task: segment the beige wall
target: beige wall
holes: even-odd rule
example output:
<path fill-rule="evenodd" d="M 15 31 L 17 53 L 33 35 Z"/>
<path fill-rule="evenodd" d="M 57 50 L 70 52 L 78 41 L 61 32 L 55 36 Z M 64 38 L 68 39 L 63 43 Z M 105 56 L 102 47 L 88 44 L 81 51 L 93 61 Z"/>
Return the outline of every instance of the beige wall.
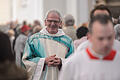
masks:
<path fill-rule="evenodd" d="M 0 23 L 5 23 L 11 20 L 11 0 L 0 0 Z"/>
<path fill-rule="evenodd" d="M 59 11 L 60 11 L 61 15 L 63 16 L 66 12 L 66 0 L 44 0 L 43 4 L 44 2 L 43 8 L 44 6 L 44 11 L 43 9 L 44 15 L 45 15 L 48 10 L 55 9 Z"/>
<path fill-rule="evenodd" d="M 0 23 L 7 22 L 11 20 L 17 20 L 21 23 L 23 20 L 27 20 L 29 22 L 34 22 L 32 21 L 37 19 L 41 21 L 42 21 L 43 25 L 44 24 L 43 19 L 44 21 L 43 17 L 44 18 L 46 12 L 51 9 L 57 9 L 61 12 L 62 16 L 66 15 L 67 14 L 71 14 L 75 17 L 76 23 L 76 25 L 80 25 L 78 24 L 88 21 L 89 15 L 88 17 L 89 13 L 89 12 L 94 4 L 93 2 L 96 0 L 0 0 Z"/>

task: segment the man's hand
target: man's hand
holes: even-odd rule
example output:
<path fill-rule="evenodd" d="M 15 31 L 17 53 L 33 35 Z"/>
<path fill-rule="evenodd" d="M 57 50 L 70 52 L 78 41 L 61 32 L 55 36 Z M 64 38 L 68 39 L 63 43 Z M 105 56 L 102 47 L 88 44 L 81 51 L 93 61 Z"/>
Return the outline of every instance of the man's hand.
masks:
<path fill-rule="evenodd" d="M 54 66 L 58 66 L 62 64 L 62 62 L 60 58 L 55 58 L 54 62 Z"/>
<path fill-rule="evenodd" d="M 49 66 L 50 68 L 50 66 L 54 66 L 54 62 L 55 58 L 56 55 L 52 55 L 52 56 L 45 58 L 45 64 Z"/>
<path fill-rule="evenodd" d="M 49 66 L 48 67 L 54 66 L 55 67 L 60 67 L 62 64 L 62 62 L 60 58 L 54 57 L 57 55 L 52 55 L 52 56 L 45 58 L 45 64 Z"/>

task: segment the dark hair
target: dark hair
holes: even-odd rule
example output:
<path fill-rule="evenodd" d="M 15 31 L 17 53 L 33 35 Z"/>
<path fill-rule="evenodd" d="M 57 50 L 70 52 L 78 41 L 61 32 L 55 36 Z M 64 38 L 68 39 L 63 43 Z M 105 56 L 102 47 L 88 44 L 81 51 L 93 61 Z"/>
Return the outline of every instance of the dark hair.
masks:
<path fill-rule="evenodd" d="M 78 28 L 76 32 L 77 32 L 76 35 L 78 39 L 82 38 L 82 37 L 86 36 L 86 35 L 88 32 L 88 28 L 84 27 L 86 26 L 82 26 Z"/>
<path fill-rule="evenodd" d="M 111 11 L 109 10 L 107 6 L 103 5 L 99 5 L 97 6 L 92 10 L 90 14 L 90 18 L 92 18 L 94 16 L 94 12 L 97 10 L 106 10 L 109 14 L 110 17 L 112 17 Z"/>
<path fill-rule="evenodd" d="M 15 61 L 15 60 L 12 50 L 10 41 L 8 35 L 2 32 L 0 32 L 0 62 L 3 62 L 7 60 L 10 61 Z"/>
<path fill-rule="evenodd" d="M 23 25 L 27 25 L 27 21 L 23 21 Z"/>
<path fill-rule="evenodd" d="M 102 24 L 103 24 L 103 25 L 108 23 L 109 21 L 113 24 L 112 18 L 110 16 L 103 14 L 99 14 L 95 16 L 92 16 L 94 17 L 90 20 L 89 27 L 89 32 L 92 33 L 93 24 L 96 20 L 97 21 Z"/>
<path fill-rule="evenodd" d="M 120 15 L 118 19 L 118 24 L 120 24 Z"/>

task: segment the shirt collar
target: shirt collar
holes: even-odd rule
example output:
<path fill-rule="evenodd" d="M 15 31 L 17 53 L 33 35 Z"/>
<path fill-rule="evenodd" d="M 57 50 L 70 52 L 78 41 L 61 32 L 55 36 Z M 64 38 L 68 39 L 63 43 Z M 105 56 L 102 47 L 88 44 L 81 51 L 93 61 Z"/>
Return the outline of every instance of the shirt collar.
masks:
<path fill-rule="evenodd" d="M 58 29 L 58 32 L 55 34 L 51 34 L 45 29 L 47 28 L 44 28 L 39 32 L 45 34 L 45 35 L 54 36 L 60 36 L 65 35 L 65 34 L 62 29 Z"/>
<path fill-rule="evenodd" d="M 110 53 L 109 52 L 107 56 L 94 55 L 96 54 L 94 52 L 89 49 L 91 48 L 86 48 L 86 51 L 88 55 L 90 58 L 90 59 L 101 60 L 99 59 L 106 60 L 113 60 L 116 54 L 116 51 L 115 50 L 111 50 Z"/>

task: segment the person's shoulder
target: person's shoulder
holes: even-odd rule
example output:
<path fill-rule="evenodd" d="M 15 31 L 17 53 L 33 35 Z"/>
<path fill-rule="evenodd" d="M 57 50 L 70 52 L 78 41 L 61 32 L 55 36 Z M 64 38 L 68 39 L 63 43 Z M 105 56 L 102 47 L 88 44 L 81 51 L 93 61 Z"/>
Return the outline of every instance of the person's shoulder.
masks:
<path fill-rule="evenodd" d="M 72 41 L 72 38 L 65 34 L 66 35 L 61 36 L 63 37 L 60 37 L 68 41 Z"/>
<path fill-rule="evenodd" d="M 41 35 L 41 33 L 39 32 L 37 33 L 36 33 L 28 37 L 28 41 L 30 42 L 34 40 L 35 39 L 39 39 Z"/>
<path fill-rule="evenodd" d="M 24 40 L 28 38 L 29 37 L 23 34 L 21 34 L 21 38 L 20 36 L 21 40 Z"/>
<path fill-rule="evenodd" d="M 114 40 L 114 44 L 120 44 L 120 41 L 116 40 Z"/>
<path fill-rule="evenodd" d="M 16 42 L 23 42 L 26 38 L 27 40 L 27 36 L 25 36 L 22 34 L 21 34 L 16 38 Z"/>
<path fill-rule="evenodd" d="M 66 61 L 69 65 L 70 64 L 76 63 L 74 64 L 80 63 L 81 60 L 82 62 L 82 57 L 85 52 L 84 50 L 78 51 L 80 50 L 76 50 L 71 56 L 66 59 Z"/>
<path fill-rule="evenodd" d="M 80 41 L 80 39 L 76 39 L 78 40 L 74 40 L 74 43 L 75 45 L 79 45 Z"/>
<path fill-rule="evenodd" d="M 113 49 L 118 50 L 120 50 L 120 41 L 116 40 L 114 40 L 114 42 Z"/>
<path fill-rule="evenodd" d="M 86 44 L 87 39 L 88 38 L 84 37 L 83 38 L 75 40 L 74 39 L 74 44 L 78 44 L 78 45 L 82 44 L 82 43 Z M 84 42 L 85 42 L 86 43 L 84 43 Z"/>
<path fill-rule="evenodd" d="M 6 62 L 1 65 L 0 76 L 0 80 L 28 80 L 28 73 L 23 69 L 15 65 L 15 63 L 11 62 Z M 3 73 L 4 70 L 4 75 Z M 6 76 L 7 76 L 7 77 L 6 78 Z"/>
<path fill-rule="evenodd" d="M 82 42 L 78 47 L 77 49 L 80 50 L 84 49 L 90 44 L 89 40 L 85 40 L 87 41 Z"/>
<path fill-rule="evenodd" d="M 36 33 L 30 36 L 29 38 L 34 38 L 39 37 L 41 33 L 39 32 L 37 33 Z"/>

